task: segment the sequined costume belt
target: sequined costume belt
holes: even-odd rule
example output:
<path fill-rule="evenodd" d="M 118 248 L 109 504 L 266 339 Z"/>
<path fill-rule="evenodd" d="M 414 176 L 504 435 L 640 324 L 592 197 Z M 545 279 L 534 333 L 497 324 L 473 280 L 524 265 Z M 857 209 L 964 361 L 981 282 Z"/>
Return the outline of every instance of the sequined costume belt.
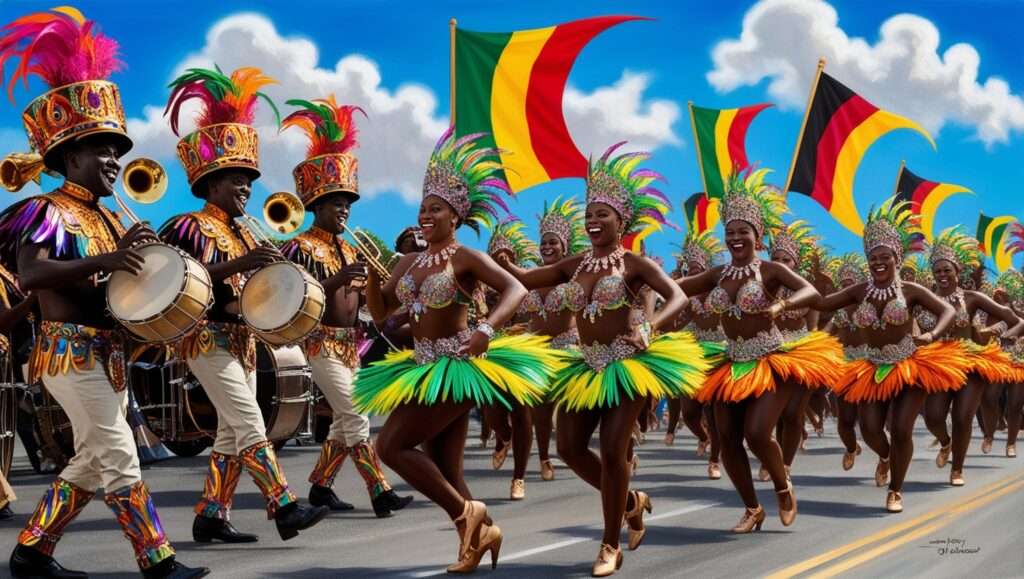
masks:
<path fill-rule="evenodd" d="M 702 329 L 693 324 L 692 328 L 692 332 L 698 341 L 705 342 L 726 342 L 727 338 L 724 331 L 720 325 L 710 329 Z"/>
<path fill-rule="evenodd" d="M 860 360 L 865 360 L 877 365 L 896 364 L 911 357 L 917 351 L 917 346 L 912 337 L 908 333 L 900 342 L 893 344 L 888 344 L 880 348 L 871 346 L 867 344 L 843 348 L 849 361 Z"/>
<path fill-rule="evenodd" d="M 51 376 L 64 375 L 73 372 L 92 370 L 97 360 L 103 365 L 108 378 L 116 392 L 124 391 L 127 384 L 123 335 L 119 331 L 98 329 L 78 324 L 53 321 L 42 321 L 40 327 L 40 332 L 37 338 L 30 365 L 30 380 L 34 381 L 45 374 Z"/>
<path fill-rule="evenodd" d="M 810 333 L 807 327 L 805 326 L 801 328 L 789 330 L 790 329 L 784 329 L 780 330 L 783 337 L 783 343 L 789 343 L 804 338 Z"/>
<path fill-rule="evenodd" d="M 786 341 L 782 333 L 775 325 L 769 330 L 761 331 L 752 338 L 747 339 L 741 338 L 727 340 L 727 357 L 734 362 L 744 362 L 758 359 L 776 350 Z"/>
<path fill-rule="evenodd" d="M 594 343 L 590 345 L 581 345 L 580 349 L 585 362 L 590 368 L 596 372 L 600 372 L 607 366 L 616 361 L 628 358 L 635 354 L 637 350 L 635 347 L 627 342 L 625 336 L 620 335 L 615 338 L 611 344 Z"/>
<path fill-rule="evenodd" d="M 564 350 L 574 349 L 579 347 L 580 339 L 577 328 L 572 328 L 552 338 L 550 342 L 550 346 L 555 349 Z"/>
<path fill-rule="evenodd" d="M 184 359 L 190 360 L 211 351 L 216 347 L 220 347 L 224 349 L 241 362 L 247 371 L 254 371 L 256 366 L 256 352 L 255 337 L 249 328 L 243 324 L 203 321 L 198 325 L 197 329 L 183 339 L 180 344 L 180 356 Z"/>
<path fill-rule="evenodd" d="M 359 366 L 358 344 L 365 334 L 361 328 L 351 327 L 336 327 L 321 325 L 305 340 L 305 351 L 308 359 L 321 354 L 325 357 L 340 360 L 346 367 L 354 368 Z"/>
<path fill-rule="evenodd" d="M 418 364 L 430 364 L 443 357 L 456 358 L 468 358 L 467 354 L 460 354 L 461 347 L 469 339 L 474 331 L 467 329 L 449 337 L 433 339 L 426 338 L 414 339 L 414 358 Z"/>

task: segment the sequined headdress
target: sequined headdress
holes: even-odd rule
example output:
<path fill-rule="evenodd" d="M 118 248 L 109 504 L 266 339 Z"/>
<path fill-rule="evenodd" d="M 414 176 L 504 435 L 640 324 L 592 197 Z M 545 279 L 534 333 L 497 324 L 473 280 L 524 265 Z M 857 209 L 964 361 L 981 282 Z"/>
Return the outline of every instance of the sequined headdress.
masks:
<path fill-rule="evenodd" d="M 784 197 L 776 188 L 764 182 L 764 178 L 771 171 L 767 169 L 736 171 L 729 177 L 727 190 L 722 203 L 721 213 L 723 225 L 727 225 L 733 221 L 744 221 L 754 227 L 758 239 L 763 239 L 767 232 L 784 227 L 781 217 L 787 210 Z"/>
<path fill-rule="evenodd" d="M 1007 269 L 996 278 L 995 285 L 996 289 L 1004 291 L 1007 295 L 1009 302 L 1013 305 L 1013 309 L 1018 312 L 1024 312 L 1024 276 L 1019 271 L 1012 269 Z"/>
<path fill-rule="evenodd" d="M 811 234 L 811 229 L 805 220 L 796 220 L 780 229 L 771 230 L 770 253 L 782 252 L 790 256 L 797 265 L 797 272 L 806 277 L 810 274 L 816 252 L 819 239 Z"/>
<path fill-rule="evenodd" d="M 513 216 L 507 217 L 494 228 L 488 246 L 488 254 L 493 255 L 506 249 L 514 254 L 516 265 L 536 264 L 540 262 L 540 256 L 537 244 L 528 238 L 524 233 L 525 223 Z"/>
<path fill-rule="evenodd" d="M 902 264 L 903 260 L 913 251 L 920 251 L 923 238 L 919 224 L 920 218 L 911 211 L 911 206 L 909 202 L 898 201 L 896 197 L 891 197 L 869 212 L 863 239 L 865 255 L 869 255 L 875 249 L 879 247 L 886 247 L 894 252 L 898 263 Z"/>
<path fill-rule="evenodd" d="M 841 286 L 843 281 L 851 281 L 854 283 L 858 283 L 866 281 L 868 277 L 868 269 L 866 261 L 862 253 L 855 252 L 851 252 L 843 255 L 830 261 L 827 268 L 834 282 L 837 286 Z"/>
<path fill-rule="evenodd" d="M 423 187 L 423 197 L 436 196 L 442 199 L 452 207 L 462 222 L 478 232 L 481 225 L 489 229 L 493 228 L 499 217 L 496 205 L 508 213 L 508 208 L 501 196 L 512 193 L 503 175 L 498 149 L 483 146 L 478 142 L 486 133 L 476 133 L 457 138 L 450 127 L 440 138 L 428 162 Z"/>
<path fill-rule="evenodd" d="M 192 68 L 171 82 L 172 92 L 164 112 L 165 116 L 169 115 L 171 127 L 175 135 L 179 135 L 180 110 L 184 102 L 197 98 L 202 106 L 196 120 L 196 130 L 182 138 L 177 145 L 177 153 L 186 173 L 194 194 L 203 195 L 196 191 L 196 185 L 203 177 L 215 171 L 228 168 L 244 169 L 255 180 L 260 174 L 258 169 L 259 153 L 257 132 L 251 125 L 254 119 L 256 100 L 263 98 L 278 116 L 276 105 L 258 89 L 277 81 L 264 75 L 257 67 L 242 67 L 227 76 L 219 68 L 215 70 Z"/>
<path fill-rule="evenodd" d="M 611 206 L 619 215 L 624 225 L 623 236 L 634 233 L 642 238 L 665 225 L 672 225 L 665 219 L 672 206 L 666 196 L 653 186 L 654 181 L 663 180 L 661 175 L 653 170 L 639 167 L 640 163 L 648 159 L 651 154 L 644 152 L 625 153 L 612 158 L 613 153 L 626 142 L 622 141 L 612 146 L 598 159 L 590 161 L 588 170 L 586 204 L 601 203 Z"/>
<path fill-rule="evenodd" d="M 684 267 L 691 262 L 699 264 L 706 270 L 713 266 L 717 257 L 726 250 L 718 238 L 710 231 L 706 231 L 696 234 L 692 228 L 687 232 L 682 245 L 682 253 L 675 256 Z"/>
<path fill-rule="evenodd" d="M 287 116 L 282 122 L 282 130 L 289 127 L 297 127 L 305 132 L 310 141 L 306 160 L 297 165 L 293 171 L 297 194 L 307 208 L 322 196 L 332 193 L 341 192 L 358 199 L 358 160 L 351 152 L 357 144 L 357 132 L 353 120 L 354 111 L 365 112 L 357 106 L 337 104 L 333 94 L 325 99 L 310 101 L 294 99 L 285 103 L 302 108 Z"/>
<path fill-rule="evenodd" d="M 549 233 L 556 236 L 562 243 L 566 256 L 571 256 L 582 252 L 588 244 L 584 226 L 584 210 L 572 197 L 563 200 L 559 197 L 549 204 L 546 200 L 543 211 L 539 217 L 540 223 L 539 228 L 540 238 Z"/>
<path fill-rule="evenodd" d="M 51 89 L 31 102 L 21 115 L 32 150 L 39 154 L 50 169 L 62 170 L 62 160 L 59 153 L 60 145 L 70 140 L 99 133 L 113 134 L 120 156 L 132 148 L 132 142 L 127 135 L 125 117 L 118 87 L 106 79 L 124 65 L 118 58 L 118 45 L 115 40 L 98 32 L 95 22 L 87 20 L 75 7 L 63 6 L 50 11 L 26 15 L 6 25 L 0 32 L 0 75 L 7 60 L 13 58 L 20 61 L 9 81 L 8 93 L 13 103 L 13 88 L 20 79 L 27 87 L 29 75 L 36 75 Z"/>
<path fill-rule="evenodd" d="M 938 261 L 945 260 L 951 262 L 959 271 L 972 270 L 980 266 L 982 259 L 982 252 L 976 239 L 965 234 L 959 225 L 942 230 L 932 243 L 929 259 L 930 266 L 934 267 Z"/>

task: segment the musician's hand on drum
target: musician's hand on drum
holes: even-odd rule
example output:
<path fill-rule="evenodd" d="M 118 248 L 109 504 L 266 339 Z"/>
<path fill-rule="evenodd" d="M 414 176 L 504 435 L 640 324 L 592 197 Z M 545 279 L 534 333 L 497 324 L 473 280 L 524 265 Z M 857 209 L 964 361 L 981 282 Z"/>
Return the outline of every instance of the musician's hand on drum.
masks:
<path fill-rule="evenodd" d="M 133 246 L 148 243 L 155 243 L 160 241 L 156 233 L 147 222 L 140 222 L 131 226 L 131 227 L 117 244 L 118 249 L 126 249 Z"/>
<path fill-rule="evenodd" d="M 283 256 L 277 248 L 268 246 L 259 246 L 251 251 L 241 258 L 244 262 L 246 270 L 257 269 L 264 267 L 270 264 L 281 260 Z"/>
<path fill-rule="evenodd" d="M 115 251 L 97 256 L 101 266 L 101 271 L 109 274 L 116 271 L 125 271 L 137 276 L 143 270 L 144 259 L 137 251 L 130 249 L 120 249 Z"/>
<path fill-rule="evenodd" d="M 480 331 L 474 331 L 470 336 L 468 340 L 461 345 L 459 351 L 460 355 L 467 355 L 474 357 L 483 355 L 488 351 L 490 339 L 487 335 Z"/>

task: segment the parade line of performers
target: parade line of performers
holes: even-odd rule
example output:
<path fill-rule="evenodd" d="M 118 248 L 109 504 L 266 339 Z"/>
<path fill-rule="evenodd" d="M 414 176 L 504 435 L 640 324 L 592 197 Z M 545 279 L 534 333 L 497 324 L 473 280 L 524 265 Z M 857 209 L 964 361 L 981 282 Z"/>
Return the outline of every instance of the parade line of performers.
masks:
<path fill-rule="evenodd" d="M 918 413 L 938 441 L 937 467 L 950 466 L 950 485 L 965 485 L 964 462 L 975 414 L 983 407 L 984 451 L 990 452 L 1000 396 L 1007 384 L 1008 456 L 1013 458 L 1024 398 L 1024 352 L 1015 339 L 1024 327 L 1024 277 L 1012 271 L 986 284 L 978 243 L 956 228 L 944 231 L 925 247 L 909 205 L 889 199 L 872 210 L 863 236 L 863 253 L 829 257 L 807 223 L 785 220 L 785 197 L 765 181 L 766 169 L 732 175 L 721 208 L 725 245 L 710 233 L 687 234 L 672 278 L 654 260 L 623 249 L 623 238 L 665 222 L 669 207 L 643 152 L 619 152 L 620 142 L 591 159 L 584 200 L 552 199 L 540 217 L 539 245 L 528 239 L 522 223 L 506 214 L 507 185 L 496 150 L 481 145 L 483 135 L 441 135 L 427 166 L 417 224 L 398 239 L 404 255 L 384 269 L 340 237 L 358 199 L 355 106 L 337 104 L 331 95 L 297 95 L 281 125 L 309 136 L 308 155 L 294 169 L 297 200 L 313 217 L 313 226 L 282 244 L 270 243 L 244 213 L 259 171 L 254 109 L 270 79 L 257 69 L 190 69 L 172 83 L 166 114 L 176 136 L 183 104 L 199 105 L 196 126 L 176 147 L 198 210 L 172 217 L 156 230 L 139 221 L 127 226 L 100 201 L 113 195 L 123 156 L 132 148 L 117 86 L 106 79 L 119 67 L 116 44 L 70 7 L 20 18 L 0 31 L 0 60 L 17 63 L 11 83 L 33 75 L 52 88 L 29 104 L 22 116 L 34 156 L 22 156 L 25 181 L 44 170 L 64 180 L 56 190 L 16 202 L 0 214 L 4 333 L 28 317 L 36 329 L 28 371 L 65 410 L 73 428 L 75 455 L 40 499 L 9 560 L 14 577 L 85 577 L 58 564 L 54 550 L 67 527 L 101 487 L 145 577 L 201 577 L 210 572 L 179 561 L 141 474 L 136 443 L 126 418 L 128 363 L 143 340 L 108 308 L 108 284 L 147 272 L 148 247 L 169 247 L 206 282 L 211 297 L 184 332 L 152 341 L 186 364 L 216 409 L 217 427 L 205 485 L 197 491 L 192 537 L 197 543 L 258 541 L 230 523 L 232 497 L 244 472 L 259 487 L 281 539 L 290 540 L 336 510 L 353 509 L 330 489 L 347 457 L 364 479 L 375 514 L 388 517 L 411 501 L 393 492 L 381 462 L 444 511 L 456 530 L 459 549 L 449 573 L 471 573 L 486 556 L 496 565 L 505 536 L 483 502 L 473 499 L 462 469 L 471 410 L 478 407 L 498 438 L 492 464 L 497 470 L 513 452 L 512 500 L 526 499 L 525 471 L 536 429 L 543 481 L 556 477 L 548 452 L 553 431 L 560 459 L 600 494 L 604 529 L 592 575 L 609 576 L 623 565 L 622 528 L 630 551 L 641 547 L 652 499 L 631 483 L 637 427 L 657 401 L 667 399 L 674 419 L 665 443 L 672 444 L 679 413 L 709 454 L 708 477 L 717 480 L 723 467 L 744 506 L 733 533 L 760 531 L 768 515 L 754 487 L 748 451 L 761 463 L 760 479 L 772 481 L 780 524 L 793 525 L 799 502 L 790 476 L 809 414 L 819 419 L 832 404 L 846 452 L 841 467 L 850 470 L 861 452 L 854 425 L 877 458 L 875 477 L 888 512 L 901 512 Z M 310 330 L 279 343 L 298 343 L 334 417 L 312 473 L 308 501 L 297 498 L 277 460 L 255 394 L 256 343 L 270 338 L 244 316 L 244 289 L 262 271 L 283 263 L 296 263 L 305 287 L 319 288 L 321 303 Z M 403 346 L 360 370 L 361 307 Z M 455 232 L 462 226 L 491 232 L 487 254 L 458 244 Z M 376 442 L 370 441 L 369 414 L 387 415 Z M 14 497 L 4 480 L 3 501 Z M 589 446 L 598 431 L 598 452 Z"/>

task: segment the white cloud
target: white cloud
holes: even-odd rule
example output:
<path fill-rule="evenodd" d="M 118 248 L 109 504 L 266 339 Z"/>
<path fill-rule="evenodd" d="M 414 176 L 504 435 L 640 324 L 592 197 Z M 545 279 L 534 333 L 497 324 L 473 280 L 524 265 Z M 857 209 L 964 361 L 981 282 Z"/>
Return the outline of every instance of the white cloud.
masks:
<path fill-rule="evenodd" d="M 939 31 L 931 21 L 912 14 L 897 14 L 882 24 L 877 42 L 849 36 L 838 24 L 838 14 L 831 5 L 820 0 L 761 0 L 746 12 L 740 37 L 719 42 L 712 51 L 713 69 L 707 75 L 708 81 L 719 91 L 726 92 L 769 79 L 768 92 L 783 104 L 793 107 L 804 107 L 817 59 L 823 56 L 827 60 L 826 70 L 876 105 L 914 119 L 933 132 L 938 132 L 948 121 L 974 127 L 978 138 L 988 146 L 1009 141 L 1011 133 L 1024 131 L 1024 100 L 1011 92 L 1006 81 L 992 76 L 979 83 L 978 74 L 980 55 L 972 45 L 958 42 L 939 54 Z"/>
<path fill-rule="evenodd" d="M 261 15 L 247 13 L 229 16 L 216 23 L 207 33 L 205 46 L 183 59 L 175 68 L 175 76 L 191 66 L 211 67 L 215 62 L 226 71 L 242 66 L 257 66 L 280 83 L 264 90 L 278 104 L 290 98 L 312 98 L 334 93 L 340 103 L 358 104 L 367 111 L 368 119 L 357 117 L 357 126 L 361 129 L 359 150 L 361 192 L 368 197 L 383 191 L 397 191 L 408 203 L 419 200 L 423 170 L 434 143 L 449 123 L 446 115 L 438 113 L 438 97 L 426 86 L 407 82 L 392 90 L 382 87 L 382 73 L 378 64 L 358 54 L 344 56 L 331 69 L 320 66 L 317 46 L 306 38 L 280 35 L 272 21 Z M 568 88 L 564 101 L 567 123 L 583 154 L 606 147 L 617 140 L 629 139 L 635 146 L 652 147 L 680 142 L 670 126 L 680 116 L 676 104 L 662 100 L 644 101 L 643 94 L 650 82 L 647 76 L 626 71 L 612 87 L 602 87 L 589 94 Z M 291 170 L 304 155 L 306 142 L 298 130 L 277 134 L 269 107 L 260 103 L 256 123 L 260 131 L 262 180 L 269 190 L 293 189 Z M 176 140 L 163 116 L 163 104 L 145 107 L 143 118 L 129 119 L 129 131 L 137 145 L 131 155 L 148 156 L 172 162 Z M 189 109 L 184 109 L 182 135 L 191 129 Z"/>

